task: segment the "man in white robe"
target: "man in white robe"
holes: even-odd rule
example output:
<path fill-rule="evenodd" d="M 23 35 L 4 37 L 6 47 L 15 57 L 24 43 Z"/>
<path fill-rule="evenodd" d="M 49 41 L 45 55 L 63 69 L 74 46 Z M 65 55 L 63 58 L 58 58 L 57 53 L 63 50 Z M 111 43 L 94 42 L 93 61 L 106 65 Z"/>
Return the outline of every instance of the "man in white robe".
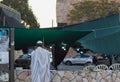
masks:
<path fill-rule="evenodd" d="M 32 52 L 31 57 L 31 68 L 32 82 L 50 82 L 50 58 L 49 51 L 46 50 L 42 48 L 42 41 L 38 41 L 37 44 L 37 48 Z"/>

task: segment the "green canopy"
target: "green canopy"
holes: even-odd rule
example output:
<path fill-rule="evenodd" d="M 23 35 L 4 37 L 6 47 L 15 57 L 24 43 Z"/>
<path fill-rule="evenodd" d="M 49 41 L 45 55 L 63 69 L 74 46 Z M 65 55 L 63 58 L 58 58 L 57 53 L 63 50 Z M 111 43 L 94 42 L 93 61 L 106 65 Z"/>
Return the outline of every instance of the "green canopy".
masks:
<path fill-rule="evenodd" d="M 48 45 L 56 43 L 61 43 L 61 42 L 69 44 L 73 44 L 75 42 L 79 39 L 91 32 L 92 31 L 77 31 L 65 30 L 67 31 L 61 30 L 45 29 L 31 29 L 19 28 L 15 28 L 15 48 L 18 49 L 23 48 L 28 46 L 32 46 L 35 45 L 36 41 L 41 40 L 45 43 L 44 44 Z"/>
<path fill-rule="evenodd" d="M 116 19 L 116 21 L 113 17 L 113 20 L 112 20 L 112 19 L 105 22 L 111 21 L 112 24 L 112 22 L 113 21 L 113 24 L 116 24 L 114 25 L 109 25 L 109 23 L 106 27 L 105 25 L 104 28 L 101 28 L 101 26 L 98 26 L 103 23 L 104 22 L 100 22 L 100 24 L 96 25 L 98 27 L 96 27 L 92 30 L 95 30 L 91 33 L 87 35 L 79 40 L 77 41 L 79 42 L 86 48 L 88 48 L 96 52 L 98 52 L 106 54 L 120 54 L 120 36 L 119 38 L 120 32 L 120 24 L 118 18 L 119 18 L 119 14 L 117 18 Z M 113 16 L 114 17 L 115 17 L 117 15 Z M 91 29 L 90 27 L 89 30 Z"/>
<path fill-rule="evenodd" d="M 103 28 L 97 29 L 87 35 L 79 40 L 80 42 L 84 42 L 98 38 L 102 38 L 103 37 L 108 36 L 115 33 L 120 31 L 120 25 L 116 25 L 118 26 L 114 26 L 107 28 Z"/>
<path fill-rule="evenodd" d="M 72 25 L 65 27 L 64 26 L 64 30 L 69 30 L 67 29 L 72 30 L 95 30 L 84 37 L 77 41 L 80 42 L 83 47 L 84 45 L 84 47 L 92 50 L 96 52 L 99 52 L 107 54 L 120 54 L 120 21 L 119 23 L 120 19 L 120 14 L 118 14 L 120 13 L 109 16 L 98 19 L 91 21 L 86 22 Z"/>
<path fill-rule="evenodd" d="M 97 37 L 93 39 L 85 40 L 86 39 L 82 40 L 79 40 L 81 44 L 85 47 L 90 49 L 96 52 L 98 52 L 106 54 L 120 54 L 120 27 L 118 31 L 108 35 L 101 37 Z"/>
<path fill-rule="evenodd" d="M 37 29 L 29 28 L 31 29 L 21 28 L 15 28 L 14 33 L 15 33 L 14 37 L 15 35 L 14 40 L 15 38 L 15 49 L 19 49 L 28 47 L 33 46 L 35 46 L 36 42 L 36 41 L 41 40 L 43 41 L 45 45 L 49 45 L 57 43 L 63 43 L 61 42 L 68 44 L 74 44 L 74 42 L 75 42 L 79 39 L 91 32 L 93 31 L 78 30 L 80 31 L 65 30 L 48 29 Z M 3 27 L 1 26 L 0 28 L 13 28 L 11 27 Z"/>

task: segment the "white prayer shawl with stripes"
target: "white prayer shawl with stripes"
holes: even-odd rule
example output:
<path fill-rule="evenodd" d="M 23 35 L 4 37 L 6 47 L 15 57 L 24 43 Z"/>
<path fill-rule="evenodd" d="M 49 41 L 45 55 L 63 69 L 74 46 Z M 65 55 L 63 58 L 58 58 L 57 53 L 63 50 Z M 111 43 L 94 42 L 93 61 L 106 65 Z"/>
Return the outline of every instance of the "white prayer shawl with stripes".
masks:
<path fill-rule="evenodd" d="M 49 82 L 50 80 L 50 56 L 47 50 L 44 49 L 40 47 L 39 47 L 34 51 L 33 52 L 31 58 L 31 70 L 32 82 Z"/>

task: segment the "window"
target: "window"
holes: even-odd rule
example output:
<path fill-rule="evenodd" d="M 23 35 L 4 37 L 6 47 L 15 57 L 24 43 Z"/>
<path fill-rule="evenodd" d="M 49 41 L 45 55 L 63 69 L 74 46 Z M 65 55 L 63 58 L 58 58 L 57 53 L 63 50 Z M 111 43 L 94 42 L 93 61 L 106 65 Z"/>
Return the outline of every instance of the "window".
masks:
<path fill-rule="evenodd" d="M 22 55 L 18 58 L 23 59 L 30 59 L 30 55 Z"/>
<path fill-rule="evenodd" d="M 77 55 L 72 58 L 80 58 L 80 55 Z"/>
<path fill-rule="evenodd" d="M 85 55 L 81 55 L 81 58 L 87 58 L 91 56 Z"/>

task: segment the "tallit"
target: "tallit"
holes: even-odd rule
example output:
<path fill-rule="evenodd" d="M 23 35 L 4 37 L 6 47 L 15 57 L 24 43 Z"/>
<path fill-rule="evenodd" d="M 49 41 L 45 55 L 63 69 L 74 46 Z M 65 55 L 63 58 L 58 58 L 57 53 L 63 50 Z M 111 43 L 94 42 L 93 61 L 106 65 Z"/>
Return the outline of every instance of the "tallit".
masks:
<path fill-rule="evenodd" d="M 50 80 L 50 56 L 47 50 L 44 49 L 40 47 L 39 47 L 34 51 L 33 52 L 31 58 L 31 71 L 32 75 L 31 73 L 32 78 L 32 82 L 49 82 Z"/>

